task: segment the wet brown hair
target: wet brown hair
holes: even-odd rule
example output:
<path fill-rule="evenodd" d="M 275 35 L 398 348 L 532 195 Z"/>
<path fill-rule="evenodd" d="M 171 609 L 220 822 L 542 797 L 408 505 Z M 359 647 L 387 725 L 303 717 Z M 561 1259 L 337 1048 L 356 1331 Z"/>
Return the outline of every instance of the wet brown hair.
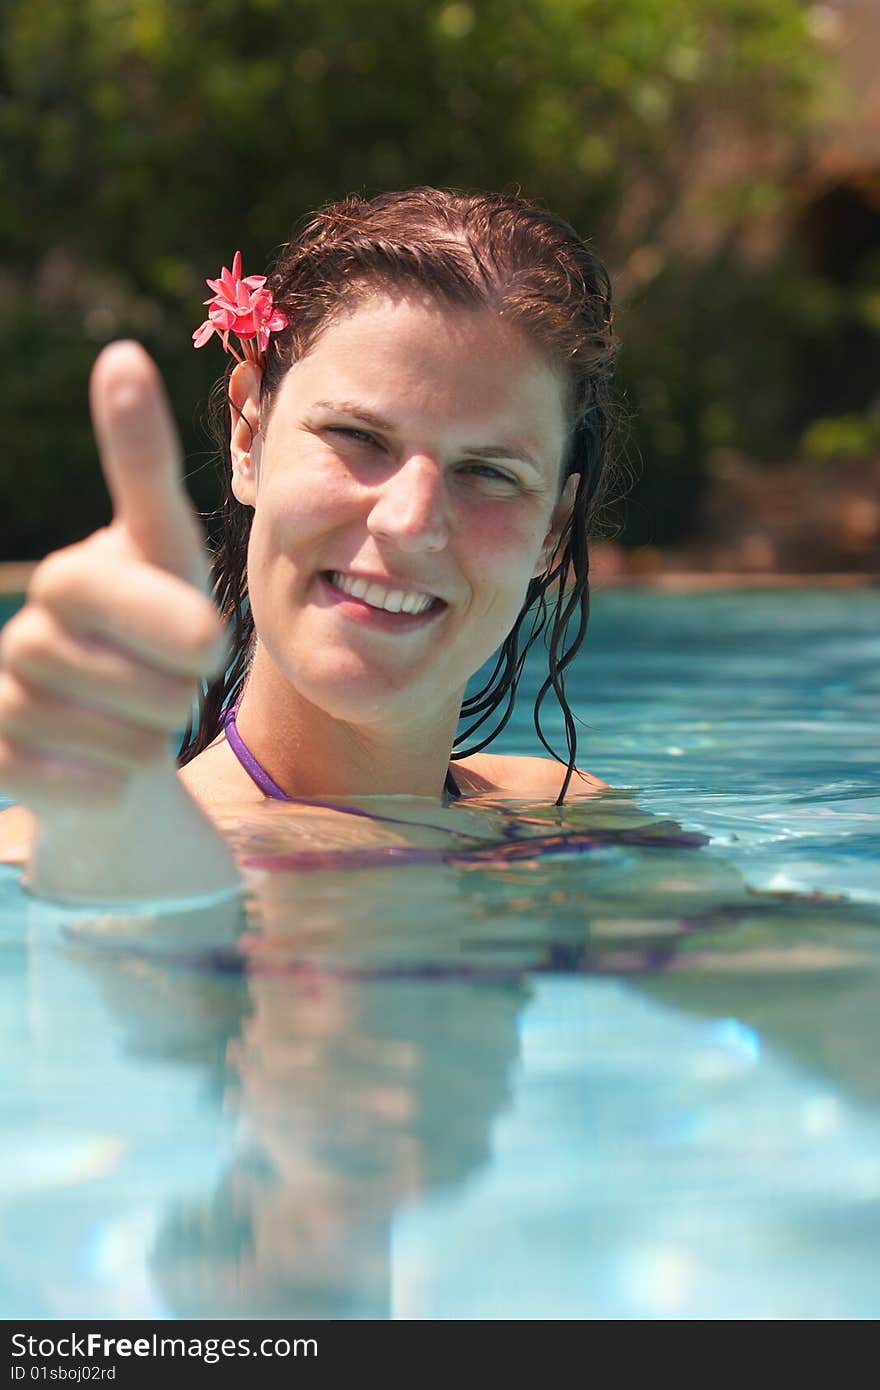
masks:
<path fill-rule="evenodd" d="M 268 412 L 290 366 L 305 355 L 336 312 L 374 288 L 418 289 L 449 305 L 491 309 L 518 326 L 561 372 L 568 387 L 569 432 L 559 491 L 571 473 L 580 474 L 572 512 L 545 574 L 530 580 L 525 600 L 484 687 L 463 702 L 453 758 L 463 758 L 486 747 L 510 720 L 527 652 L 544 632 L 549 670 L 535 700 L 534 723 L 541 744 L 563 764 L 541 729 L 541 708 L 552 689 L 563 714 L 568 753 L 567 768 L 557 803 L 561 805 L 575 769 L 577 732 L 565 693 L 565 674 L 586 637 L 589 615 L 589 530 L 608 489 L 610 445 L 614 416 L 609 389 L 615 348 L 610 281 L 603 264 L 567 223 L 515 194 L 471 194 L 421 187 L 365 199 L 353 195 L 323 208 L 280 251 L 267 281 L 275 303 L 288 317 L 288 327 L 270 339 L 261 386 L 261 412 Z M 218 737 L 225 708 L 232 702 L 249 670 L 256 636 L 247 596 L 247 551 L 252 512 L 232 496 L 228 425 L 230 366 L 214 396 L 214 429 L 223 454 L 225 495 L 219 514 L 221 529 L 213 566 L 214 594 L 230 630 L 233 656 L 226 673 L 200 690 L 197 715 L 189 723 L 177 761 L 183 766 Z M 470 747 L 458 748 L 497 714 L 495 726 Z"/>

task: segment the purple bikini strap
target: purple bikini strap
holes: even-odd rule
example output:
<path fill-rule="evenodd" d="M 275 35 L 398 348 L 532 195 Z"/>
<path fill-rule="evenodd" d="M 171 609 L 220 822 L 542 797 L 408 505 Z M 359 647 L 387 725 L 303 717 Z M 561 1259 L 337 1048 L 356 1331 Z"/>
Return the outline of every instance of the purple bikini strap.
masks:
<path fill-rule="evenodd" d="M 245 744 L 237 730 L 236 719 L 238 704 L 228 708 L 224 720 L 224 729 L 227 741 L 233 752 L 251 778 L 265 795 L 271 798 L 286 801 L 290 799 L 287 795 L 273 780 Z"/>
<path fill-rule="evenodd" d="M 289 797 L 268 774 L 244 742 L 237 729 L 236 718 L 238 703 L 228 709 L 224 718 L 224 729 L 227 741 L 234 754 L 254 782 L 267 797 L 289 802 Z M 453 797 L 460 798 L 461 792 L 450 770 L 446 774 L 445 790 Z M 370 816 L 367 812 L 354 808 L 345 808 L 356 814 Z"/>

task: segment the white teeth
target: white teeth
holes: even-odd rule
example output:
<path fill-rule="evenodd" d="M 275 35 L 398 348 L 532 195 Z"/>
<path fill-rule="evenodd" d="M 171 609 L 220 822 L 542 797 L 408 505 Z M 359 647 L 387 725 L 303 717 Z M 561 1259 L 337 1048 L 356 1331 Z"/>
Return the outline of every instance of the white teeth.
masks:
<path fill-rule="evenodd" d="M 419 614 L 427 610 L 433 603 L 432 596 L 406 592 L 399 589 L 387 589 L 376 583 L 372 583 L 362 578 L 356 578 L 337 572 L 332 572 L 331 581 L 336 588 L 377 608 L 394 613 L 402 611 L 411 614 Z"/>
<path fill-rule="evenodd" d="M 376 608 L 384 608 L 386 596 L 388 591 L 378 584 L 370 584 L 366 592 L 363 596 L 363 601 Z"/>
<path fill-rule="evenodd" d="M 407 594 L 402 597 L 401 604 L 401 610 L 408 613 L 413 613 L 421 611 L 424 606 L 424 601 L 421 597 L 411 594 Z"/>

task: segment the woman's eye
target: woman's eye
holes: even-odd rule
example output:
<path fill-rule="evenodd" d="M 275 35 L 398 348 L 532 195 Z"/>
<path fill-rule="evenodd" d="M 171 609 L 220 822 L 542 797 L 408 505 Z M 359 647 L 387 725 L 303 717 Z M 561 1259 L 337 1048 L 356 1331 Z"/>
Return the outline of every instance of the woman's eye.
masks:
<path fill-rule="evenodd" d="M 376 445 L 377 441 L 374 436 L 365 431 L 349 427 L 330 427 L 330 432 L 353 439 L 357 442 L 372 445 Z"/>
<path fill-rule="evenodd" d="M 509 474 L 488 464 L 474 462 L 465 466 L 464 471 L 473 474 L 490 482 L 515 486 L 518 480 Z M 369 447 L 382 448 L 381 442 L 369 432 L 352 427 L 336 426 L 329 426 L 327 432 L 332 434 L 339 435 L 356 443 Z"/>
<path fill-rule="evenodd" d="M 515 484 L 516 480 L 510 475 L 490 465 L 474 463 L 468 466 L 470 472 L 477 474 L 490 480 L 511 484 Z"/>

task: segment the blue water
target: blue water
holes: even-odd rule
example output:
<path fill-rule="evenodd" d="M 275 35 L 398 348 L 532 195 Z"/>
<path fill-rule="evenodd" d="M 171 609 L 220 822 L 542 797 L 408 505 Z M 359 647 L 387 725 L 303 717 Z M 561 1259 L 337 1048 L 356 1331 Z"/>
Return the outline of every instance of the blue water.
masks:
<path fill-rule="evenodd" d="M 570 693 L 584 728 L 581 764 L 617 790 L 569 807 L 458 805 L 443 812 L 408 798 L 375 798 L 373 808 L 413 828 L 276 805 L 227 822 L 250 875 L 246 915 L 112 920 L 28 901 L 12 869 L 0 870 L 0 1119 L 0 1316 L 528 1318 L 878 1317 L 880 1233 L 880 591 L 868 590 L 664 595 L 615 591 L 596 595 L 591 635 Z M 539 676 L 533 663 L 504 750 L 535 753 L 528 695 Z"/>

